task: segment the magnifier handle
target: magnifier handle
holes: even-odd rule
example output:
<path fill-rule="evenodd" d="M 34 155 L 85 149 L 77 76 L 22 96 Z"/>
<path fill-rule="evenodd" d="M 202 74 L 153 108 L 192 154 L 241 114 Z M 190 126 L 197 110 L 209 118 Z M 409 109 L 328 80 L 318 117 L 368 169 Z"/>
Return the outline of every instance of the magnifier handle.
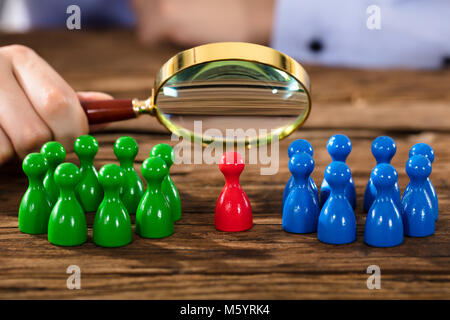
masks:
<path fill-rule="evenodd" d="M 89 124 L 97 124 L 123 120 L 135 118 L 136 115 L 133 109 L 132 99 L 109 99 L 111 100 L 106 100 L 86 101 L 80 100 L 80 103 L 87 115 Z"/>

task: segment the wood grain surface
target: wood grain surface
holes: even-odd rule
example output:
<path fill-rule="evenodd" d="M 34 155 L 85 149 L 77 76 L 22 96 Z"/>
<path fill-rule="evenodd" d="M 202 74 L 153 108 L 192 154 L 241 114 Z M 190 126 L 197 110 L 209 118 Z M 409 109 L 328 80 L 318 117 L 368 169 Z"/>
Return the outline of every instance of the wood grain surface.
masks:
<path fill-rule="evenodd" d="M 253 207 L 254 227 L 245 233 L 225 233 L 214 230 L 214 206 L 225 180 L 216 165 L 174 165 L 170 173 L 181 194 L 183 215 L 171 237 L 157 240 L 143 239 L 135 235 L 132 243 L 126 247 L 111 249 L 98 247 L 91 242 L 93 214 L 88 213 L 89 241 L 82 246 L 71 248 L 58 247 L 48 243 L 45 235 L 26 235 L 18 230 L 17 212 L 21 197 L 27 188 L 27 181 L 17 160 L 0 167 L 0 298 L 39 299 L 274 299 L 450 299 L 450 183 L 450 71 L 360 70 L 306 66 L 312 81 L 313 110 L 305 126 L 280 144 L 279 169 L 277 174 L 270 176 L 260 175 L 261 165 L 248 164 L 241 177 L 241 183 Z M 104 91 L 120 98 L 147 97 L 160 64 L 177 52 L 177 48 L 140 46 L 130 32 L 45 32 L 23 35 L 0 35 L 0 45 L 20 43 L 30 46 L 45 58 L 75 89 Z M 403 191 L 408 182 L 404 167 L 410 147 L 419 141 L 433 145 L 436 155 L 431 177 L 440 200 L 440 214 L 435 235 L 425 238 L 406 238 L 401 246 L 385 249 L 369 247 L 363 241 L 365 214 L 361 211 L 364 189 L 375 162 L 370 152 L 371 141 L 379 135 L 391 135 L 397 143 L 398 151 L 392 162 L 399 172 L 399 185 Z M 281 228 L 281 202 L 284 186 L 289 177 L 287 151 L 290 142 L 298 138 L 308 139 L 314 147 L 316 166 L 312 177 L 320 185 L 325 167 L 331 161 L 325 147 L 329 136 L 342 132 L 352 138 L 353 150 L 348 160 L 356 186 L 358 198 L 356 214 L 358 224 L 357 241 L 349 245 L 336 246 L 319 243 L 316 234 L 298 235 L 284 233 Z M 95 164 L 98 169 L 106 163 L 117 162 L 111 149 L 115 139 L 126 133 L 138 140 L 140 149 L 135 165 L 138 170 L 153 145 L 163 142 L 174 144 L 167 133 L 153 118 L 142 118 L 113 124 L 94 135 L 99 140 L 100 150 Z M 81 290 L 68 290 L 66 269 L 70 264 L 81 267 Z M 381 290 L 369 290 L 366 285 L 368 265 L 378 265 L 381 269 Z M 79 163 L 73 153 L 68 153 L 68 161 Z"/>

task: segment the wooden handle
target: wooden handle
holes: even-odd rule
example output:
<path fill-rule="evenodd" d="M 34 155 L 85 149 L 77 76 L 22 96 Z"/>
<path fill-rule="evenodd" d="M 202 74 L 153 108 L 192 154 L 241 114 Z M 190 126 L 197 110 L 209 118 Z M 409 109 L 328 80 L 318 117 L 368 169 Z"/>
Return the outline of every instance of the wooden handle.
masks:
<path fill-rule="evenodd" d="M 81 106 L 82 106 L 86 113 L 88 118 L 89 124 L 97 124 L 123 120 L 134 118 L 136 117 L 131 99 L 112 99 L 110 100 L 84 101 L 80 101 Z"/>

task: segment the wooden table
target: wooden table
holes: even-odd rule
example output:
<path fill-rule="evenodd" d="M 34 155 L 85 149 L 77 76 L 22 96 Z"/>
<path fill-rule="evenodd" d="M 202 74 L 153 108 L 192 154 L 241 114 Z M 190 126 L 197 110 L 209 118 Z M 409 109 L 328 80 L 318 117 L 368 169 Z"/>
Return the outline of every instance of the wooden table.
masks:
<path fill-rule="evenodd" d="M 132 244 L 122 248 L 108 249 L 95 246 L 91 240 L 93 215 L 88 213 L 89 241 L 80 247 L 62 248 L 48 244 L 45 235 L 26 235 L 18 230 L 17 212 L 20 200 L 28 184 L 18 161 L 0 167 L 0 298 L 45 298 L 204 299 L 360 299 L 423 299 L 450 299 L 449 221 L 450 215 L 450 71 L 371 71 L 307 66 L 313 85 L 313 110 L 305 126 L 280 144 L 280 171 L 272 176 L 261 176 L 258 165 L 248 165 L 240 180 L 252 204 L 254 216 L 254 226 L 250 231 L 238 233 L 222 233 L 214 230 L 214 209 L 216 200 L 223 186 L 223 177 L 216 165 L 180 165 L 172 167 L 172 176 L 181 194 L 184 217 L 176 224 L 174 235 L 166 239 L 150 240 L 135 236 Z M 380 135 L 391 135 L 396 141 L 399 148 L 393 162 L 399 173 L 399 183 L 402 191 L 408 182 L 404 169 L 410 146 L 418 142 L 430 143 L 436 152 L 432 178 L 440 200 L 440 216 L 435 235 L 425 238 L 406 238 L 401 246 L 385 249 L 368 247 L 363 241 L 365 215 L 362 211 L 363 192 L 374 163 L 370 150 L 371 140 Z M 358 199 L 356 214 L 358 224 L 357 241 L 349 245 L 335 246 L 320 243 L 315 234 L 295 235 L 283 232 L 281 228 L 281 202 L 284 185 L 289 177 L 286 149 L 295 138 L 307 138 L 314 146 L 316 166 L 313 177 L 320 186 L 325 168 L 330 160 L 325 147 L 328 138 L 335 133 L 344 133 L 352 139 L 353 150 L 348 160 L 356 184 Z M 152 48 L 139 45 L 132 34 L 125 32 L 92 33 L 88 32 L 47 32 L 25 35 L 0 35 L 0 44 L 21 43 L 32 47 L 47 60 L 78 90 L 94 90 L 105 91 L 119 97 L 145 97 L 149 95 L 153 77 L 162 63 L 178 50 L 171 48 Z M 115 161 L 111 146 L 117 137 L 128 133 L 139 141 L 140 151 L 135 164 L 137 169 L 155 143 L 170 142 L 169 135 L 158 131 L 156 126 L 145 126 L 153 120 L 147 118 L 112 125 L 109 129 L 95 134 L 101 145 L 96 161 L 96 167 Z M 81 267 L 81 290 L 68 290 L 66 269 L 70 264 Z M 368 265 L 378 265 L 381 269 L 381 290 L 369 290 L 365 282 L 369 276 L 366 272 Z M 69 154 L 67 160 L 77 162 L 74 154 Z"/>

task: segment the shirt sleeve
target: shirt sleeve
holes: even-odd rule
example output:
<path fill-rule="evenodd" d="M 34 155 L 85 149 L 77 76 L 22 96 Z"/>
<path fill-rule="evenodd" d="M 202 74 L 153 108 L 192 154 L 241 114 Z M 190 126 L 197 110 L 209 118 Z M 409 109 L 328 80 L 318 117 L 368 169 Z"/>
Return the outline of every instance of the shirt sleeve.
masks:
<path fill-rule="evenodd" d="M 301 62 L 316 64 L 374 68 L 438 68 L 443 66 L 444 61 L 450 61 L 450 20 L 448 16 L 450 9 L 450 0 L 435 0 L 431 2 L 424 0 L 409 1 L 399 0 L 370 0 L 346 1 L 324 0 L 319 1 L 307 0 L 277 0 L 272 38 L 272 47 L 289 55 Z M 378 15 L 378 24 L 374 27 L 374 15 Z"/>

